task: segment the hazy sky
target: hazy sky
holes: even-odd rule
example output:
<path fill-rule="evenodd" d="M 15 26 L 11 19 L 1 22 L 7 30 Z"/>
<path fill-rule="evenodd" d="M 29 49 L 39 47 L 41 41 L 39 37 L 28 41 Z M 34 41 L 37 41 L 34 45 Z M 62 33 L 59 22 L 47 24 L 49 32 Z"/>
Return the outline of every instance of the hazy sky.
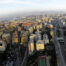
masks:
<path fill-rule="evenodd" d="M 66 10 L 66 0 L 0 0 L 0 15 L 11 13 L 16 12 L 22 11 L 22 12 L 26 11 L 24 12 L 31 11 L 36 11 L 40 10 L 38 11 L 47 10 Z"/>

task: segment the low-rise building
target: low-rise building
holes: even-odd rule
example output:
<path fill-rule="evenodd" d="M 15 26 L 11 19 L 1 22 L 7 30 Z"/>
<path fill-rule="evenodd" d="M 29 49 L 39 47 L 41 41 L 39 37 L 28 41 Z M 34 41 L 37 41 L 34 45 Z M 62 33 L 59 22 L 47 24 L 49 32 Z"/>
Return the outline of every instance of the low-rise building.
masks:
<path fill-rule="evenodd" d="M 4 52 L 5 51 L 7 46 L 6 42 L 5 42 L 2 40 L 0 40 L 0 52 Z"/>
<path fill-rule="evenodd" d="M 34 41 L 32 40 L 30 40 L 28 44 L 28 51 L 29 55 L 33 54 L 35 48 L 34 45 Z"/>
<path fill-rule="evenodd" d="M 39 51 L 44 51 L 45 50 L 45 46 L 43 40 L 38 40 L 36 43 L 36 50 Z"/>

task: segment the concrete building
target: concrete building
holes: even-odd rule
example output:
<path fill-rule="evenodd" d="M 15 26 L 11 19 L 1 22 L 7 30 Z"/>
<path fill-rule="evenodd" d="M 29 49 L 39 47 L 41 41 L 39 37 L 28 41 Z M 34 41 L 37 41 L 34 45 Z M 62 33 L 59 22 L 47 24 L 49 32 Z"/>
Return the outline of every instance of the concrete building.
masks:
<path fill-rule="evenodd" d="M 43 40 L 45 44 L 48 44 L 49 43 L 49 39 L 47 34 L 44 34 L 43 36 Z"/>
<path fill-rule="evenodd" d="M 0 52 L 4 52 L 6 49 L 7 45 L 4 41 L 0 40 Z"/>

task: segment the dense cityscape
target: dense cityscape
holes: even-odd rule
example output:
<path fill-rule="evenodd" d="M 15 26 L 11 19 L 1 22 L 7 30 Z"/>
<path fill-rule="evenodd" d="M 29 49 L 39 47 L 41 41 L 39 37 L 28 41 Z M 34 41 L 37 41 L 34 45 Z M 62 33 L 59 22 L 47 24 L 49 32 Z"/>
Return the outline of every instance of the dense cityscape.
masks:
<path fill-rule="evenodd" d="M 25 17 L 21 17 L 17 19 L 12 20 L 8 20 L 0 21 L 0 66 L 66 66 L 66 15 L 64 14 L 47 14 L 43 15 L 34 15 Z"/>

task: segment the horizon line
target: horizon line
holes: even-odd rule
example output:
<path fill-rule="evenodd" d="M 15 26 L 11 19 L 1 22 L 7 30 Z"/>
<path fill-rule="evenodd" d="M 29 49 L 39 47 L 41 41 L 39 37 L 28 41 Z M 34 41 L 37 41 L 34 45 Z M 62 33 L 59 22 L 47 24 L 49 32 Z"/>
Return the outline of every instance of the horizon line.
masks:
<path fill-rule="evenodd" d="M 64 10 L 59 9 L 61 10 L 57 9 L 57 10 L 52 9 L 54 10 L 49 9 L 51 10 L 39 10 L 27 11 L 20 11 L 12 12 L 4 14 L 0 14 L 0 18 L 2 16 L 8 16 L 16 14 L 15 15 L 22 13 L 20 14 L 24 14 L 27 13 L 25 14 L 29 13 L 40 12 L 40 13 L 43 12 L 47 12 L 45 11 L 51 12 L 52 12 L 52 11 L 57 13 L 58 12 L 66 13 L 66 9 Z"/>

